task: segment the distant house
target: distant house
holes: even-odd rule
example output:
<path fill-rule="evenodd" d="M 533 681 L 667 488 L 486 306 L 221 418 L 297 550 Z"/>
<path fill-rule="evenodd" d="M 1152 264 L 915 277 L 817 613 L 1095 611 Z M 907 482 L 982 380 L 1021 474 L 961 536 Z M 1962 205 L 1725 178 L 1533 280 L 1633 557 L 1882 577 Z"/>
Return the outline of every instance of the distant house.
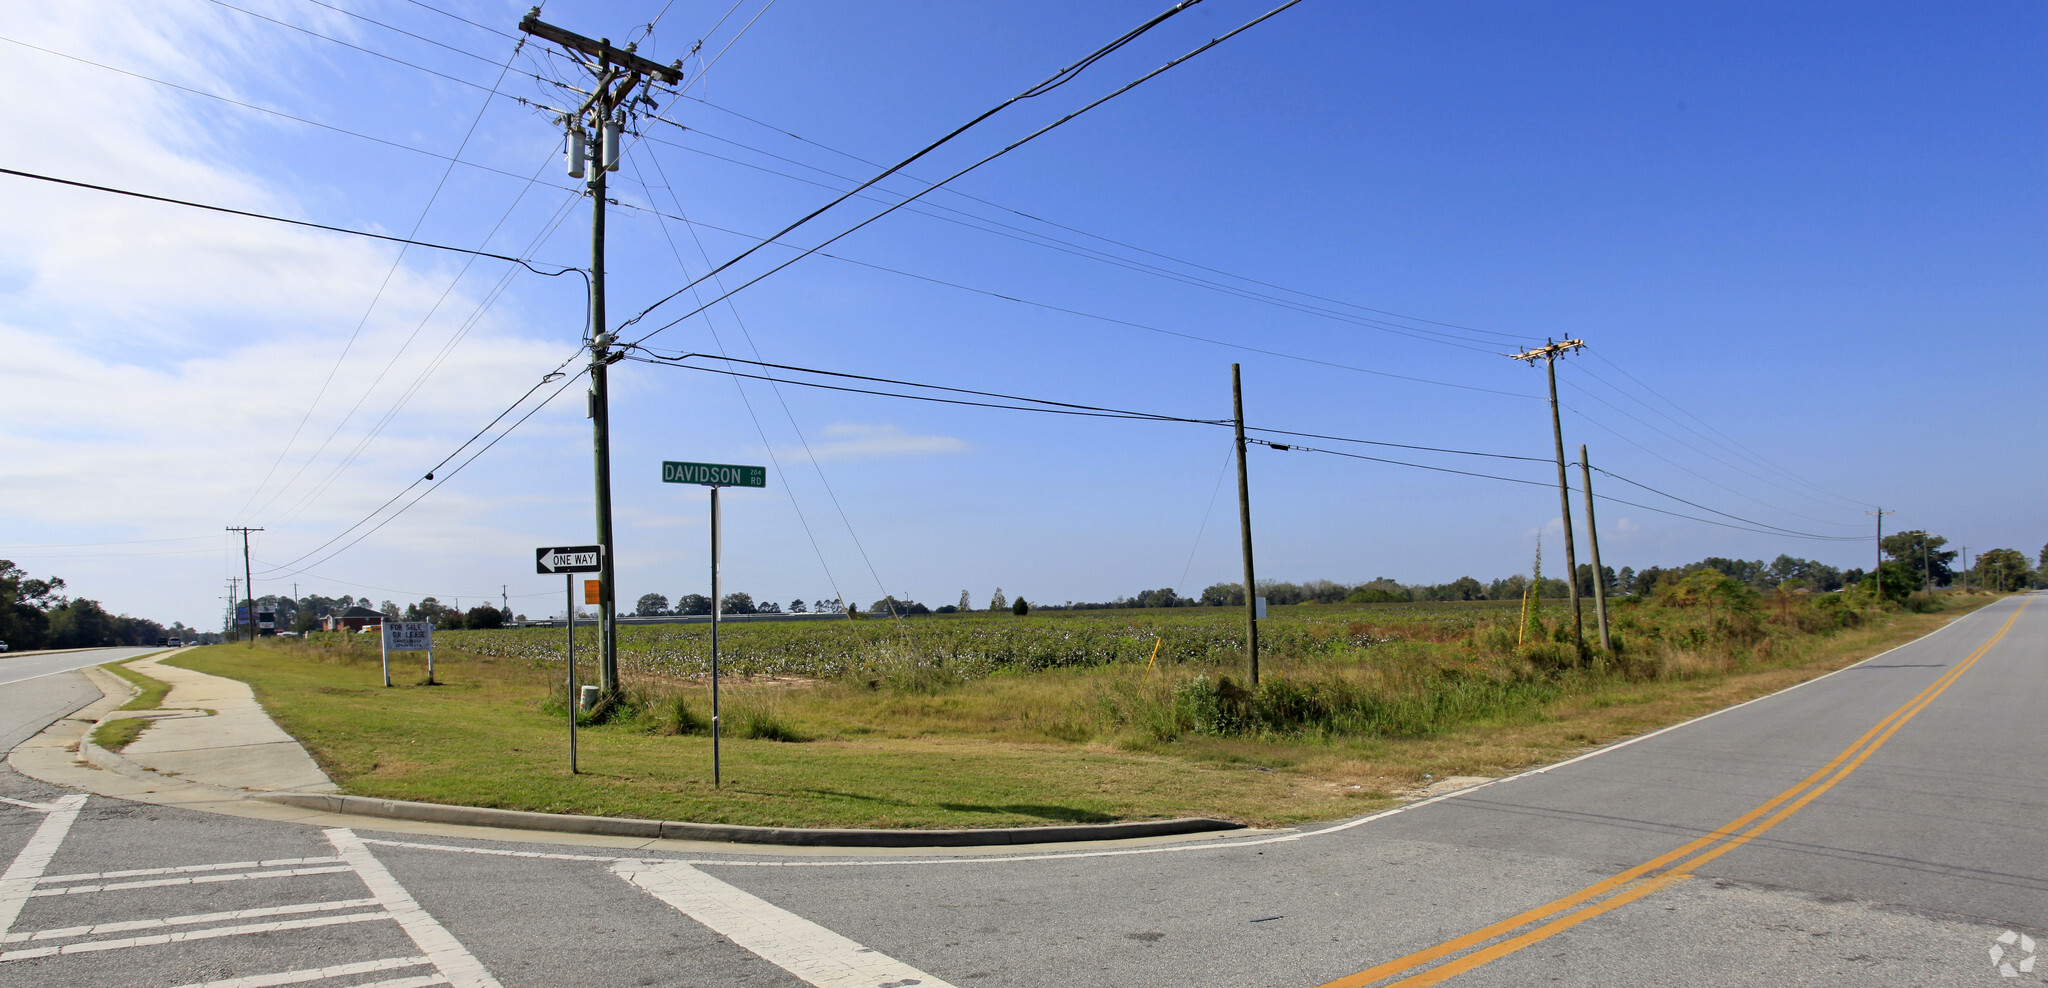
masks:
<path fill-rule="evenodd" d="M 360 632 L 366 627 L 381 627 L 384 617 L 381 613 L 375 610 L 359 606 L 352 606 L 339 616 L 331 615 L 322 618 L 322 631 L 339 631 Z"/>

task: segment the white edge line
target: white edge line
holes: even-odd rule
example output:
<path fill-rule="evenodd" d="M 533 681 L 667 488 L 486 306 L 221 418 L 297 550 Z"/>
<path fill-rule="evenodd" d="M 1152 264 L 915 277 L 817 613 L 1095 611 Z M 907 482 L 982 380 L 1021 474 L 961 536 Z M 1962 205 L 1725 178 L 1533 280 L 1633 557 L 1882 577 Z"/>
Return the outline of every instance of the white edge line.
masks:
<path fill-rule="evenodd" d="M 1564 760 L 1318 829 L 1249 840 L 1223 840 L 1165 846 L 970 858 L 919 858 L 895 860 L 816 860 L 780 861 L 604 856 L 541 852 L 530 852 L 401 841 L 363 839 L 367 843 L 411 849 L 608 863 L 635 861 L 678 861 L 695 866 L 726 867 L 870 867 L 993 864 L 1223 850 L 1297 841 L 1343 831 L 1497 785 L 1539 775 L 1663 735 L 1818 682 L 1926 640 L 1985 611 L 1981 609 L 1959 617 L 1919 637 L 1817 677 L 1647 733 L 1609 744 Z"/>

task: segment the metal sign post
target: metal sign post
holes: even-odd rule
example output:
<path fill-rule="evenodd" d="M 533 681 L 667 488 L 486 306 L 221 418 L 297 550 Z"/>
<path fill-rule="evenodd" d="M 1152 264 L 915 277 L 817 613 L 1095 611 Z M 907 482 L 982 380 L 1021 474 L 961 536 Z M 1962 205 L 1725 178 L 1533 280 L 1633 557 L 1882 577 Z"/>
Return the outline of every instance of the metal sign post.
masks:
<path fill-rule="evenodd" d="M 393 652 L 425 652 L 428 657 L 427 685 L 436 685 L 433 674 L 432 645 L 432 625 L 428 622 L 395 622 L 386 619 L 380 626 L 380 642 L 383 666 L 384 686 L 390 687 L 389 655 Z"/>
<path fill-rule="evenodd" d="M 567 635 L 565 695 L 567 699 L 569 750 L 569 762 L 571 775 L 578 774 L 577 755 L 577 717 L 580 701 L 578 696 L 574 641 L 575 611 L 574 590 L 574 575 L 565 573 L 565 608 Z"/>
<path fill-rule="evenodd" d="M 710 544 L 712 609 L 711 616 L 710 649 L 712 730 L 714 773 L 714 789 L 722 785 L 720 744 L 721 734 L 719 684 L 719 629 L 722 607 L 719 567 L 721 540 L 719 502 L 719 488 L 713 485 L 710 489 Z"/>
<path fill-rule="evenodd" d="M 580 701 L 577 683 L 574 637 L 576 600 L 574 595 L 575 573 L 598 572 L 602 569 L 602 547 L 597 545 L 564 547 L 542 547 L 536 549 L 536 572 L 543 575 L 561 573 L 565 580 L 565 621 L 567 629 L 567 645 L 565 679 L 569 736 L 569 766 L 572 775 L 578 773 L 577 723 Z"/>
<path fill-rule="evenodd" d="M 722 786 L 721 732 L 719 678 L 719 629 L 722 607 L 719 567 L 722 540 L 719 489 L 724 486 L 766 488 L 766 467 L 756 466 L 663 461 L 662 481 L 666 483 L 693 484 L 710 488 L 711 627 L 710 652 L 714 788 Z"/>

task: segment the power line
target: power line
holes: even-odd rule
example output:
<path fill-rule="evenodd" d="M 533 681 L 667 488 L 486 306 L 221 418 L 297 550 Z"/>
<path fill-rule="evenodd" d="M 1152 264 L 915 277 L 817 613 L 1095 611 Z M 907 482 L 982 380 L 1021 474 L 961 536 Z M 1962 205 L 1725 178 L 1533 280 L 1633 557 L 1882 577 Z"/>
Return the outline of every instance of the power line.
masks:
<path fill-rule="evenodd" d="M 1572 383 L 1568 379 L 1567 384 L 1579 392 L 1677 444 L 1691 450 L 1728 469 L 1762 482 L 1781 491 L 1810 499 L 1811 495 L 1802 494 L 1726 460 L 1629 412 L 1589 390 Z M 1780 512 L 1814 521 L 1828 522 L 1772 505 L 1689 469 L 1687 471 L 1737 496 Z M 1574 408 L 1574 413 L 1594 421 Z M 1668 462 L 1674 462 L 1659 454 L 1654 454 Z"/>
<path fill-rule="evenodd" d="M 818 541 L 796 497 L 794 487 L 788 487 L 784 490 L 790 500 L 793 509 L 808 540 L 813 547 L 814 553 L 832 588 L 836 599 L 843 599 L 843 594 Z M 769 440 L 761 423 L 743 386 L 738 378 L 733 378 L 732 382 L 760 438 L 764 448 L 778 474 L 784 474 L 773 444 Z M 779 387 L 774 387 L 775 393 L 800 441 L 803 445 L 807 456 L 818 473 L 821 483 L 825 484 L 828 494 L 831 490 L 801 430 L 796 427 L 795 419 L 785 400 L 781 400 L 782 396 Z M 682 275 L 687 278 L 688 272 L 679 249 L 676 245 L 665 220 L 659 219 L 660 214 L 656 214 L 664 239 L 669 245 Z M 760 353 L 738 312 L 736 306 L 728 300 L 726 308 L 759 358 Z M 652 200 L 653 194 L 640 170 L 637 158 L 631 159 L 634 168 L 633 175 Z M 707 267 L 710 263 L 708 252 L 704 247 L 694 228 L 686 225 L 692 236 Z M 707 313 L 706 326 L 715 344 L 723 355 L 725 348 Z M 680 200 L 664 172 L 662 176 L 664 186 L 680 213 L 681 207 Z M 866 554 L 842 509 L 840 514 L 856 544 L 865 560 Z M 649 159 L 659 167 L 659 162 L 650 155 Z M 835 507 L 838 503 L 835 494 L 832 495 Z M 714 282 L 714 288 L 721 287 L 718 282 Z M 876 579 L 879 586 L 881 582 L 877 573 Z M 885 598 L 888 593 L 884 587 Z M 871 574 L 873 568 L 870 562 Z"/>
<path fill-rule="evenodd" d="M 1144 247 L 1022 211 L 993 200 L 948 187 L 948 194 L 985 205 L 1033 222 L 1040 223 L 1119 247 L 1225 277 L 1311 299 L 1392 318 L 1494 337 L 1505 342 L 1526 341 L 1531 337 L 1436 320 L 1368 306 L 1243 275 Z M 872 167 L 880 167 L 879 163 L 795 133 L 748 115 L 700 98 L 685 95 L 692 101 L 806 144 Z M 846 179 L 836 173 L 752 146 L 715 135 L 698 128 L 674 124 L 685 130 L 828 175 Z M 917 176 L 905 173 L 902 177 L 923 183 Z"/>
<path fill-rule="evenodd" d="M 350 10 L 319 0 L 302 0 L 304 2 L 328 9 L 373 25 L 476 60 L 482 61 L 495 67 L 499 64 L 495 59 L 424 36 Z"/>
<path fill-rule="evenodd" d="M 687 364 L 682 361 L 700 357 L 787 371 L 1027 403 L 1023 405 L 1003 405 L 959 399 L 881 391 L 782 378 L 773 380 L 806 387 L 941 403 L 1089 417 L 1129 419 L 1222 426 L 1230 424 L 1232 420 L 1202 419 L 1081 404 L 907 381 L 714 355 L 691 353 L 663 356 L 642 345 L 634 344 L 627 349 L 649 353 L 650 357 L 631 357 L 636 361 L 704 372 L 767 380 L 764 376 Z"/>
<path fill-rule="evenodd" d="M 208 0 L 210 3 L 265 21 L 344 47 L 452 82 L 475 89 L 495 93 L 496 86 L 489 87 L 383 53 L 282 20 L 252 11 L 221 0 Z M 519 73 L 544 84 L 553 84 L 550 80 L 528 73 Z M 495 60 L 485 59 L 495 65 Z M 471 54 L 466 51 L 461 54 Z M 327 6 L 324 2 L 321 6 Z"/>
<path fill-rule="evenodd" d="M 777 240 L 861 192 L 914 163 L 975 126 L 1016 103 L 1047 93 L 1071 80 L 1075 74 L 1174 16 L 1185 11 L 1201 0 L 1183 0 L 1135 28 L 1076 63 L 1060 70 L 1040 83 L 988 109 L 848 192 L 815 209 L 764 240 L 714 268 L 703 276 L 661 298 L 621 324 L 620 329 L 636 324 L 652 311 L 696 284 L 723 272 L 770 242 Z M 1189 54 L 1104 97 L 951 176 L 946 181 L 956 178 L 1062 124 L 1221 41 L 1217 39 Z M 914 196 L 811 249 L 815 251 L 908 203 L 918 196 Z M 748 287 L 805 256 L 801 255 L 713 300 L 712 304 Z M 1261 21 L 1301 0 L 1289 0 L 1283 7 L 1261 17 Z M 692 312 L 654 331 L 659 332 L 696 313 Z M 918 197 L 946 183 L 942 182 L 920 192 Z M 641 341 L 655 334 L 649 332 Z"/>
<path fill-rule="evenodd" d="M 469 19 L 440 8 L 432 6 L 418 0 L 406 0 L 413 5 L 461 22 L 510 40 L 519 40 L 518 36 L 513 34 Z"/>
<path fill-rule="evenodd" d="M 1009 302 L 1226 348 L 1265 355 L 1379 377 L 1502 396 L 1538 400 L 1538 396 L 1373 369 L 1335 361 L 1249 345 L 1067 307 L 994 290 L 982 288 L 820 250 L 815 256 Z M 622 207 L 685 223 L 693 228 L 702 228 L 759 241 L 759 236 L 621 201 Z M 659 157 L 649 157 L 659 168 Z M 792 245 L 780 244 L 791 249 L 800 249 Z"/>
<path fill-rule="evenodd" d="M 1863 542 L 1865 537 L 1823 535 L 1784 528 L 1715 509 L 1644 484 L 1602 468 L 1592 467 L 1595 472 L 1638 488 L 1716 515 L 1783 534 L 1815 540 Z"/>
<path fill-rule="evenodd" d="M 1234 286 L 1212 279 L 1188 275 L 1159 265 L 1131 260 L 1100 250 L 944 205 L 925 203 L 915 206 L 898 203 L 910 212 L 981 232 L 1180 284 L 1387 333 L 1492 355 L 1497 352 L 1492 342 L 1357 315 Z M 842 187 L 797 176 L 686 145 L 646 136 L 647 141 L 836 192 Z M 659 117 L 661 122 L 717 140 L 725 139 Z M 792 160 L 796 164 L 850 182 L 851 178 Z M 861 193 L 858 198 L 885 203 L 893 201 L 871 193 Z M 902 199 L 903 194 L 878 188 L 873 191 Z M 727 142 L 773 157 L 782 157 L 735 142 Z M 940 210 L 957 216 L 940 215 L 932 210 Z"/>
<path fill-rule="evenodd" d="M 318 553 L 376 517 L 380 513 L 418 486 L 434 479 L 435 474 L 466 449 L 508 416 L 536 392 L 549 383 L 563 378 L 562 369 L 566 367 L 580 355 L 584 347 L 580 346 L 575 351 L 552 371 L 545 375 L 517 399 L 431 468 L 421 477 L 415 480 L 385 502 L 367 514 L 363 518 L 312 550 L 277 568 L 281 569 L 287 567 L 294 566 L 309 557 Z M 522 417 L 483 449 L 487 449 L 501 439 L 520 423 L 524 422 L 533 412 L 529 412 L 527 416 Z M 548 399 L 535 406 L 536 411 L 556 396 L 560 394 L 562 389 L 558 389 Z M 578 379 L 583 372 L 579 370 L 577 374 L 568 376 L 564 387 Z M 469 460 L 464 462 L 464 466 L 475 459 L 473 455 Z M 452 472 L 447 476 L 453 476 Z"/>
<path fill-rule="evenodd" d="M 1727 445 L 1770 467 L 1789 479 L 1820 492 L 1839 502 L 1859 508 L 1866 507 L 1864 503 L 1829 490 L 1803 478 L 1728 436 L 1706 420 L 1689 411 L 1647 384 L 1600 351 L 1588 348 L 1591 354 L 1667 405 L 1697 422 L 1718 437 Z M 1586 374 L 1607 383 L 1587 370 Z M 1631 396 L 1646 408 L 1650 406 Z M 1669 420 L 1669 415 L 1660 411 Z"/>
<path fill-rule="evenodd" d="M 6 37 L 0 35 L 0 41 L 105 70 L 178 91 L 206 98 L 313 127 L 398 149 L 443 160 L 457 160 L 437 152 L 310 119 L 279 110 L 168 81 L 130 70 Z M 466 167 L 523 180 L 519 174 L 470 161 L 459 161 Z M 502 93 L 497 96 L 531 107 L 537 105 L 521 98 Z M 557 190 L 574 194 L 575 190 L 560 186 L 549 185 Z"/>
<path fill-rule="evenodd" d="M 331 367 L 304 414 L 271 466 L 243 506 L 244 510 L 259 496 L 302 432 L 304 427 L 318 407 L 366 326 L 377 306 L 382 300 L 392 281 L 402 266 L 407 247 L 401 247 L 391 264 L 342 350 Z M 439 199 L 454 169 L 452 162 L 466 149 L 490 104 L 491 97 L 487 96 L 457 148 L 450 164 L 444 167 L 443 173 L 415 221 L 409 236 L 416 236 Z M 265 504 L 265 508 L 276 500 L 328 446 L 361 404 L 389 370 L 389 363 L 384 370 L 357 401 L 355 406 L 337 422 L 334 432 L 307 459 Z M 515 45 L 492 88 L 491 95 L 495 95 L 497 86 L 502 84 L 505 74 L 509 72 L 511 62 L 524 45 L 523 40 Z M 392 362 L 396 361 L 411 341 L 410 337 L 394 356 Z M 526 188 L 522 189 L 514 204 L 525 196 Z M 425 324 L 425 319 L 414 331 L 414 338 Z M 463 272 L 474 261 L 473 257 L 464 263 Z M 459 273 L 455 281 L 450 283 L 450 291 L 461 278 Z M 482 245 L 488 245 L 490 238 L 489 234 L 482 240 Z M 540 169 L 536 169 L 533 179 L 537 179 Z M 545 158 L 541 168 L 547 167 Z M 531 187 L 532 179 L 530 179 L 527 188 Z"/>
<path fill-rule="evenodd" d="M 318 501 L 395 418 L 398 413 L 418 392 L 452 352 L 506 293 L 518 269 L 508 268 L 475 309 L 419 372 L 408 387 L 376 423 L 314 489 L 308 493 L 284 515 L 279 523 L 289 523 Z M 529 252 L 549 238 L 567 217 L 574 200 L 567 200 L 559 206 L 556 213 L 534 237 L 528 248 Z"/>
<path fill-rule="evenodd" d="M 583 273 L 581 268 L 566 267 L 553 271 L 544 270 L 520 258 L 479 250 L 473 250 L 404 237 L 388 235 L 220 206 L 106 186 L 15 169 L 0 167 L 1 174 L 192 208 L 345 234 L 390 242 L 494 259 L 520 265 L 537 274 L 554 277 L 570 273 Z"/>

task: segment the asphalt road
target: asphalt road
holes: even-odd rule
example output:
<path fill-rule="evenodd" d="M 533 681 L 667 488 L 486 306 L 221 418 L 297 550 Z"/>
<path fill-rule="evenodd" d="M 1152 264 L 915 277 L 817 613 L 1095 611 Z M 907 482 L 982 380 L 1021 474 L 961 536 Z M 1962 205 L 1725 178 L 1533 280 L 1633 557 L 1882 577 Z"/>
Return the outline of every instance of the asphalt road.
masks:
<path fill-rule="evenodd" d="M 216 985 L 319 984 L 890 986 L 1469 984 L 1486 985 L 2010 985 L 2048 982 L 2048 959 L 2022 974 L 2027 943 L 2048 950 L 2048 605 L 2022 597 L 1988 607 L 1927 638 L 1810 684 L 1576 761 L 1367 820 L 1279 835 L 1004 857 L 640 856 L 558 845 L 492 843 L 252 821 L 78 795 L 6 772 L 0 778 L 0 889 L 0 985 Z M 57 674 L 0 690 L 0 737 L 13 740 L 95 696 L 76 674 Z"/>
<path fill-rule="evenodd" d="M 119 647 L 109 648 L 21 653 L 0 653 L 0 687 L 53 674 L 143 655 L 164 650 L 159 648 Z M 0 707 L 0 720 L 12 716 L 11 711 Z"/>

